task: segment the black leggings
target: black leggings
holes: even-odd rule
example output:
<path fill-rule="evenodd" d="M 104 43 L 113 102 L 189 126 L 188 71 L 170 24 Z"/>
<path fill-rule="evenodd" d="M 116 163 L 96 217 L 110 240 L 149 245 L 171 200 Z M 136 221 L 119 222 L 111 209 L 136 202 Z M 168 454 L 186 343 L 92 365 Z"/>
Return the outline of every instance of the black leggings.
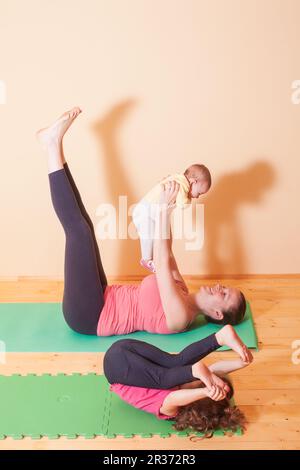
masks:
<path fill-rule="evenodd" d="M 192 374 L 192 365 L 220 347 L 216 339 L 215 333 L 205 338 L 191 344 L 177 354 L 170 354 L 152 345 L 142 341 L 131 339 L 125 339 L 116 341 L 106 352 L 103 363 L 104 373 L 109 383 L 119 383 L 125 385 L 135 386 L 159 389 L 169 389 L 175 386 L 197 380 Z"/>
<path fill-rule="evenodd" d="M 63 227 L 66 238 L 64 272 L 64 288 L 62 308 L 65 319 L 70 328 L 79 333 L 91 335 L 96 335 L 100 313 L 104 304 L 104 292 L 107 285 L 107 280 L 104 272 L 92 222 L 84 206 L 77 188 L 66 162 L 64 168 L 48 174 L 49 178 L 51 197 L 54 209 Z"/>

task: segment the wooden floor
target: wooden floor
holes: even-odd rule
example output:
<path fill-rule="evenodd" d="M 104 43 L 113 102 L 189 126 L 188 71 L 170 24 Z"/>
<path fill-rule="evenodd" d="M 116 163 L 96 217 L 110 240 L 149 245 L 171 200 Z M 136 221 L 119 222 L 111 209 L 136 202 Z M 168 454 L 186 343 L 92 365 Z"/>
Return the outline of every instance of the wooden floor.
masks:
<path fill-rule="evenodd" d="M 248 428 L 243 436 L 221 437 L 193 442 L 188 438 L 171 437 L 162 439 L 156 436 L 145 439 L 138 437 L 128 439 L 120 437 L 108 440 L 100 437 L 90 440 L 80 438 L 73 440 L 62 438 L 55 440 L 44 438 L 40 440 L 32 440 L 28 438 L 18 441 L 10 438 L 0 441 L 0 449 L 180 449 L 300 449 L 300 366 L 292 363 L 292 342 L 300 339 L 300 276 L 270 278 L 252 277 L 241 279 L 227 279 L 226 284 L 240 287 L 251 303 L 258 335 L 260 351 L 254 354 L 254 362 L 247 368 L 232 374 L 235 390 L 235 400 L 246 416 L 249 422 Z M 0 374 L 9 375 L 13 373 L 43 373 L 102 372 L 101 366 L 103 353 L 7 353 L 6 364 L 0 366 Z M 8 280 L 0 279 L 0 302 L 35 302 L 62 301 L 62 282 L 49 280 L 18 278 Z M 220 352 L 211 355 L 207 363 L 224 358 L 232 357 L 232 352 Z M 203 283 L 212 284 L 212 280 L 196 280 L 186 279 L 192 291 Z"/>

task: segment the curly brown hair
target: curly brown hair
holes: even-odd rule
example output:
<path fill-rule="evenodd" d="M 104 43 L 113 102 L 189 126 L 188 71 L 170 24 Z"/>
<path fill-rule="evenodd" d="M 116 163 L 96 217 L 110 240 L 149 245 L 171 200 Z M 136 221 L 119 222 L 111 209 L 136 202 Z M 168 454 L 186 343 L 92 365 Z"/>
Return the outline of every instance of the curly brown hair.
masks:
<path fill-rule="evenodd" d="M 226 434 L 234 432 L 239 428 L 243 430 L 245 429 L 246 419 L 243 413 L 235 406 L 231 406 L 230 400 L 233 395 L 233 388 L 231 383 L 228 378 L 222 377 L 222 380 L 227 383 L 230 389 L 225 399 L 219 401 L 215 401 L 208 397 L 194 402 L 180 408 L 178 414 L 173 418 L 175 422 L 173 426 L 176 430 L 182 431 L 188 428 L 190 429 L 204 434 L 203 438 L 209 438 L 213 436 L 214 431 L 219 430 L 223 430 Z M 202 384 L 203 388 L 206 385 Z"/>

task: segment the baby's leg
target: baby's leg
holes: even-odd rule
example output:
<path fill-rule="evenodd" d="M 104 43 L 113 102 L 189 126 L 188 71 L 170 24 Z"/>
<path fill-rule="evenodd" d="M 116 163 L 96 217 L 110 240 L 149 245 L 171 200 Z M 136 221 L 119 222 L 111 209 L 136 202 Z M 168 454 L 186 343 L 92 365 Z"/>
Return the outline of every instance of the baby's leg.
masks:
<path fill-rule="evenodd" d="M 137 204 L 133 212 L 132 217 L 140 239 L 141 253 L 141 257 L 143 261 L 148 261 L 153 259 L 153 240 L 155 224 L 151 216 L 151 205 L 146 201 L 142 201 Z"/>

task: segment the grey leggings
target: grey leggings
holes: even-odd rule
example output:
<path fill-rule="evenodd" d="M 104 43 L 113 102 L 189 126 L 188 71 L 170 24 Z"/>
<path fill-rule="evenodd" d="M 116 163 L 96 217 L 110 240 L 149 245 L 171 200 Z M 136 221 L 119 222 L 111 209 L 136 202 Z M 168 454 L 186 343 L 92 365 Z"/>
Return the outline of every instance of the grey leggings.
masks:
<path fill-rule="evenodd" d="M 106 276 L 104 272 L 92 222 L 84 206 L 79 192 L 73 179 L 67 163 L 65 163 L 64 168 L 48 174 L 49 178 L 51 197 L 54 209 L 62 225 L 66 236 L 64 271 L 64 288 L 62 308 L 65 319 L 70 328 L 79 333 L 91 335 L 97 335 L 97 327 L 101 311 L 104 304 L 104 294 L 107 283 Z"/>

